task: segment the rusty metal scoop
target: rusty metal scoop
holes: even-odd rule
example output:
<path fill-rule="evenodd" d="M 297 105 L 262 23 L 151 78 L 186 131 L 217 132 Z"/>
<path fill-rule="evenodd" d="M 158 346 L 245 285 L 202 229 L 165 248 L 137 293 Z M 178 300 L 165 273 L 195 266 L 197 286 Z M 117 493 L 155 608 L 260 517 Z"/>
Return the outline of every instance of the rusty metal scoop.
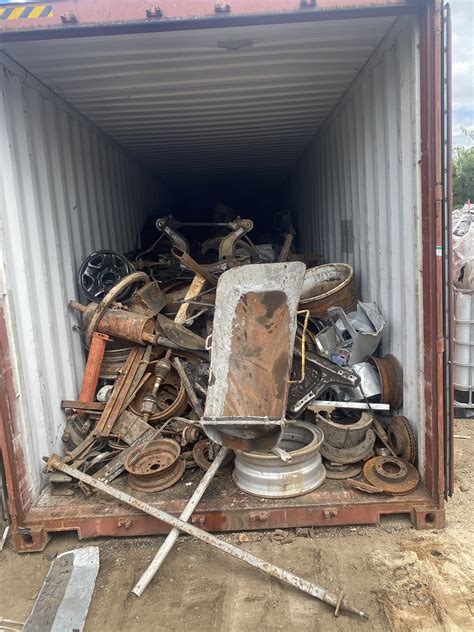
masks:
<path fill-rule="evenodd" d="M 243 266 L 226 271 L 220 278 L 217 287 L 212 339 L 210 377 L 202 426 L 209 438 L 220 445 L 239 450 L 269 450 L 276 446 L 281 436 L 285 415 L 297 319 L 297 310 L 306 265 L 300 262 L 292 262 Z"/>

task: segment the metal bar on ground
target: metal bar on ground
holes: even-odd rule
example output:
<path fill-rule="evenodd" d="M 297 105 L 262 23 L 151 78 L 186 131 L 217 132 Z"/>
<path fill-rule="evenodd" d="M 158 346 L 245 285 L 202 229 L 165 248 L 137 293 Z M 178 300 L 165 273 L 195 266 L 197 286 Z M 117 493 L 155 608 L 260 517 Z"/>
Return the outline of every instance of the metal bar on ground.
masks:
<path fill-rule="evenodd" d="M 205 531 L 183 521 L 122 491 L 101 482 L 75 468 L 64 463 L 58 455 L 53 454 L 47 462 L 47 470 L 56 469 L 65 473 L 74 478 L 111 496 L 124 503 L 152 516 L 157 519 L 190 535 L 272 576 L 336 608 L 339 606 L 338 611 L 346 611 L 368 619 L 368 614 L 350 605 L 346 600 L 328 593 L 324 588 L 319 587 L 314 584 L 257 557 Z"/>
<path fill-rule="evenodd" d="M 180 532 L 178 528 L 174 527 L 167 536 L 165 540 L 157 552 L 154 558 L 134 587 L 131 592 L 135 596 L 140 597 L 155 575 L 171 550 L 179 536 Z M 227 448 L 221 448 L 219 452 L 192 495 L 180 516 L 180 520 L 188 521 L 192 515 L 207 488 L 208 488 L 216 473 L 229 451 Z"/>

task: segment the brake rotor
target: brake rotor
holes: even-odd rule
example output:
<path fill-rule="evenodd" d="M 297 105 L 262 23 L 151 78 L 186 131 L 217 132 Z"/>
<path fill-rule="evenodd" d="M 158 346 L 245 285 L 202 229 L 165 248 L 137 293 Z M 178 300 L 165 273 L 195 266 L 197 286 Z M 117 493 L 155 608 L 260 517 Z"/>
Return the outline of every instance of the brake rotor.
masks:
<path fill-rule="evenodd" d="M 387 430 L 388 443 L 397 456 L 406 461 L 412 464 L 415 464 L 417 459 L 417 444 L 415 434 L 406 417 L 400 416 L 396 416 L 392 418 Z"/>
<path fill-rule="evenodd" d="M 416 488 L 419 482 L 419 474 L 415 467 L 411 464 L 406 462 L 401 459 L 389 456 L 378 456 L 368 460 L 364 466 L 364 475 L 366 479 L 370 484 L 386 493 L 393 494 L 408 494 Z"/>
<path fill-rule="evenodd" d="M 194 446 L 192 452 L 195 463 L 204 471 L 207 471 L 210 467 L 219 449 L 219 446 L 215 446 L 209 440 L 199 440 Z M 233 471 L 234 463 L 234 453 L 230 450 L 216 474 L 218 475 L 223 475 Z M 214 455 L 214 448 L 216 448 L 216 452 Z"/>
<path fill-rule="evenodd" d="M 129 453 L 124 461 L 124 467 L 128 474 L 129 485 L 136 490 L 150 492 L 162 491 L 174 485 L 181 477 L 185 469 L 185 462 L 180 457 L 181 449 L 178 443 L 174 439 L 162 438 L 151 442 L 144 448 L 140 445 Z"/>
<path fill-rule="evenodd" d="M 340 464 L 328 461 L 324 461 L 324 465 L 326 469 L 326 478 L 340 480 L 356 476 L 360 473 L 362 469 L 362 465 L 360 462 L 352 464 Z"/>

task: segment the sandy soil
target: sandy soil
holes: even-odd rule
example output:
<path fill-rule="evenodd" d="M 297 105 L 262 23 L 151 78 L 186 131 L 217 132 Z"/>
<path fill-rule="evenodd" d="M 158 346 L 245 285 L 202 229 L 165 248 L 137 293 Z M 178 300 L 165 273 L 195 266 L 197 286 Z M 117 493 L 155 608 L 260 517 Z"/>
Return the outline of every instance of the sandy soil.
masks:
<path fill-rule="evenodd" d="M 345 614 L 336 619 L 329 607 L 187 537 L 181 538 L 155 580 L 140 599 L 129 596 L 129 590 L 152 558 L 162 538 L 97 541 L 101 558 L 99 574 L 86 626 L 86 632 L 167 630 L 220 631 L 232 632 L 293 630 L 408 631 L 474 631 L 474 539 L 472 527 L 472 512 L 474 508 L 474 421 L 457 421 L 456 434 L 467 435 L 471 439 L 456 439 L 456 492 L 448 507 L 448 525 L 443 531 L 416 532 L 406 520 L 385 519 L 380 526 L 316 529 L 312 538 L 303 531 L 289 530 L 285 541 L 276 541 L 270 532 L 234 534 L 225 537 L 254 553 L 335 592 L 342 588 L 347 598 L 370 615 L 368 622 Z M 79 543 L 74 535 L 55 537 L 43 553 L 19 556 L 8 546 L 0 555 L 0 618 L 25 621 L 52 561 L 57 553 L 91 543 Z"/>

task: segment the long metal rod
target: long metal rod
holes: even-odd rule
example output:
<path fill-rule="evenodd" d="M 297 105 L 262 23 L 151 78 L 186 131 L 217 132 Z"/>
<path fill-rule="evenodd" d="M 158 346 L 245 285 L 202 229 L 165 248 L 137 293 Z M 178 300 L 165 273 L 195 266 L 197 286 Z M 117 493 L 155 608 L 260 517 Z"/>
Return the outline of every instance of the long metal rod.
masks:
<path fill-rule="evenodd" d="M 316 585 L 276 566 L 258 558 L 243 550 L 209 533 L 183 521 L 122 491 L 101 482 L 75 468 L 63 463 L 59 455 L 53 454 L 47 462 L 47 470 L 56 469 L 65 473 L 115 498 L 120 501 L 133 507 L 212 546 L 220 550 L 285 582 L 306 593 L 331 605 L 339 611 L 346 611 L 365 618 L 369 618 L 366 613 L 351 606 L 342 596 L 336 597 Z"/>
<path fill-rule="evenodd" d="M 179 536 L 180 532 L 178 528 L 174 527 L 170 532 L 161 546 L 158 550 L 154 558 L 146 570 L 135 585 L 131 592 L 139 598 L 155 575 L 171 550 Z M 180 520 L 188 522 L 202 497 L 215 475 L 229 451 L 227 448 L 221 448 L 219 452 L 192 495 L 180 516 Z"/>

